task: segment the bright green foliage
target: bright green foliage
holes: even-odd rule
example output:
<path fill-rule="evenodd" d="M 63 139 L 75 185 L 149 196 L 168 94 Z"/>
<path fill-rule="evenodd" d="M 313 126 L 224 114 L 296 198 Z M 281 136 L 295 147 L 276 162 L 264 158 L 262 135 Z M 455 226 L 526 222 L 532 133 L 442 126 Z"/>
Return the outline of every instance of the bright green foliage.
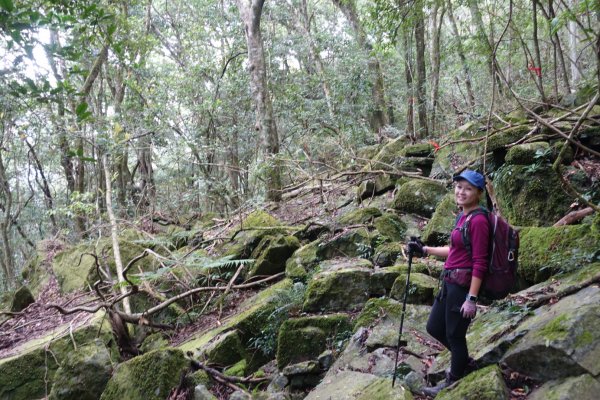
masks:
<path fill-rule="evenodd" d="M 189 363 L 185 358 L 182 351 L 175 349 L 164 349 L 151 352 L 134 358 L 119 365 L 109 382 L 100 400 L 126 399 L 135 400 L 162 400 L 166 398 L 172 389 L 178 385 L 182 371 L 188 367 Z"/>
<path fill-rule="evenodd" d="M 277 364 L 280 369 L 287 365 L 309 360 L 316 359 L 318 355 L 328 348 L 332 349 L 337 346 L 336 342 L 346 338 L 351 329 L 350 318 L 344 314 L 327 315 L 297 318 L 289 319 L 282 325 L 278 335 L 277 352 Z"/>

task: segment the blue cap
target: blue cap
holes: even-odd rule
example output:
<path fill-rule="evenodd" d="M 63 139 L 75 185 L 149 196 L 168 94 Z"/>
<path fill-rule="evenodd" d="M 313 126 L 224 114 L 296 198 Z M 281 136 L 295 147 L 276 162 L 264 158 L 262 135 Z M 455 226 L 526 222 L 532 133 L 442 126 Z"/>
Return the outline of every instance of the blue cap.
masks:
<path fill-rule="evenodd" d="M 466 169 L 460 174 L 453 177 L 453 181 L 464 180 L 468 181 L 472 185 L 482 190 L 486 189 L 485 188 L 485 178 L 481 174 L 477 172 L 472 170 Z"/>

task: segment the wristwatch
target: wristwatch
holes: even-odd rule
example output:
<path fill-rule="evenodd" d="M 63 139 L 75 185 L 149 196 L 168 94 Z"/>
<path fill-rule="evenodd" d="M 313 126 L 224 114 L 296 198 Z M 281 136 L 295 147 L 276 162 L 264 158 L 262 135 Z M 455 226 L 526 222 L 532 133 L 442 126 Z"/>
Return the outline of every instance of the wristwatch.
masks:
<path fill-rule="evenodd" d="M 478 297 L 470 294 L 469 293 L 466 297 L 466 300 L 476 303 L 478 301 Z"/>

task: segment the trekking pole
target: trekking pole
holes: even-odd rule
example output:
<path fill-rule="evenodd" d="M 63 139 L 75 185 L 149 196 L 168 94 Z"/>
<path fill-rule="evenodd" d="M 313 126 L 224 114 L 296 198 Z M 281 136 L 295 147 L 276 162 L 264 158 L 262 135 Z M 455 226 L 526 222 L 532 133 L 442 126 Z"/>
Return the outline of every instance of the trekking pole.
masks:
<path fill-rule="evenodd" d="M 403 326 L 406 306 L 409 288 L 410 276 L 411 271 L 413 254 L 409 248 L 408 255 L 408 273 L 407 273 L 405 289 L 401 316 L 401 320 L 399 330 L 399 334 L 398 343 L 396 348 L 395 363 L 393 379 L 392 383 L 392 387 L 394 387 L 397 373 L 398 361 L 399 354 L 401 346 L 407 346 L 407 340 L 402 340 Z M 417 239 L 411 236 L 411 240 L 415 240 Z"/>

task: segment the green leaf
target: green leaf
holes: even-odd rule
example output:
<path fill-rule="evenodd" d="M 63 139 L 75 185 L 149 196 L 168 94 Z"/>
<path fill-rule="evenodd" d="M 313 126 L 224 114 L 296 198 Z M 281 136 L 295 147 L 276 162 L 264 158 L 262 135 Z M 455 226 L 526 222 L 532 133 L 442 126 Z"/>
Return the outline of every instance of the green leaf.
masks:
<path fill-rule="evenodd" d="M 9 12 L 11 12 L 15 10 L 14 5 L 12 0 L 0 0 L 0 7 L 4 9 Z"/>
<path fill-rule="evenodd" d="M 86 112 L 88 108 L 88 104 L 85 102 L 81 102 L 77 107 L 75 111 L 78 118 L 82 118 L 82 117 Z"/>

